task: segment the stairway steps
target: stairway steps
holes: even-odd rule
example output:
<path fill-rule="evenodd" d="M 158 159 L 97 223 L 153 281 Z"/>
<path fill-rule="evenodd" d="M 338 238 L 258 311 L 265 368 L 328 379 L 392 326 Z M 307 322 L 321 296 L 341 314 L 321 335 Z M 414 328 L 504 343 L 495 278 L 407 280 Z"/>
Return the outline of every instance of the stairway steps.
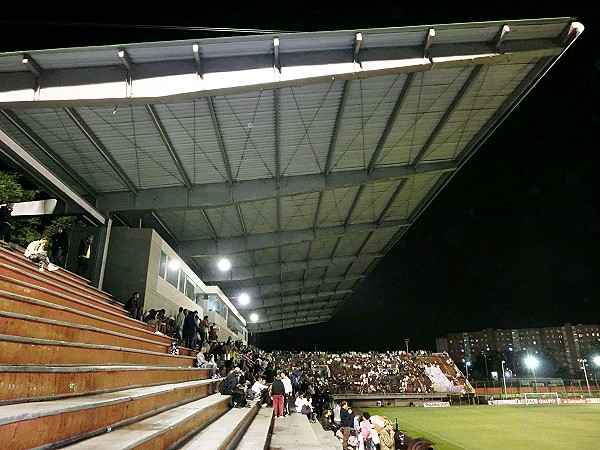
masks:
<path fill-rule="evenodd" d="M 90 289 L 83 290 L 57 284 L 53 278 L 51 271 L 48 276 L 45 271 L 43 274 L 38 271 L 31 274 L 22 271 L 15 267 L 0 263 L 0 274 L 6 279 L 16 282 L 20 281 L 33 288 L 38 287 L 53 291 L 51 292 L 62 294 L 78 300 L 87 302 L 91 304 L 100 305 L 105 309 L 120 315 L 128 315 L 128 311 L 124 310 L 123 305 L 109 299 L 92 295 Z"/>
<path fill-rule="evenodd" d="M 24 296 L 33 298 L 57 305 L 67 307 L 99 317 L 117 320 L 123 323 L 135 323 L 149 331 L 155 329 L 145 324 L 131 318 L 127 315 L 110 310 L 105 309 L 104 305 L 100 305 L 83 299 L 78 299 L 65 294 L 57 293 L 48 288 L 28 284 L 27 282 L 15 280 L 10 280 L 0 274 L 0 291 Z"/>
<path fill-rule="evenodd" d="M 8 266 L 15 267 L 22 272 L 38 277 L 42 280 L 47 279 L 57 283 L 71 288 L 103 301 L 114 302 L 110 294 L 94 287 L 90 285 L 89 280 L 83 278 L 67 270 L 61 268 L 56 271 L 48 271 L 40 272 L 37 264 L 33 263 L 27 258 L 20 254 L 13 252 L 8 252 L 0 247 L 0 263 Z"/>
<path fill-rule="evenodd" d="M 25 249 L 23 249 L 2 245 L 0 241 L 0 259 L 27 265 L 29 267 L 34 267 L 38 270 L 38 266 L 28 258 L 24 256 Z M 70 279 L 72 281 L 77 283 L 82 286 L 92 287 L 89 279 L 82 277 L 69 270 L 61 268 L 57 271 L 53 272 L 53 274 Z M 100 290 L 97 290 L 97 292 L 110 297 L 110 294 Z"/>
<path fill-rule="evenodd" d="M 78 325 L 94 327 L 110 331 L 125 333 L 132 337 L 153 340 L 168 345 L 172 342 L 172 338 L 154 332 L 154 327 L 148 327 L 145 323 L 129 318 L 119 316 L 109 315 L 109 318 L 99 317 L 97 314 L 86 312 L 66 306 L 10 292 L 0 290 L 0 310 L 8 313 L 28 315 L 41 318 L 63 321 Z M 191 350 L 180 348 L 180 352 L 185 351 L 192 355 Z M 84 307 L 81 309 L 89 309 Z"/>
<path fill-rule="evenodd" d="M 297 413 L 293 413 L 283 418 L 274 419 L 273 430 L 271 438 L 271 448 L 278 449 L 283 449 L 292 448 L 295 450 L 310 450 L 321 449 L 321 445 L 317 437 L 312 429 L 311 424 L 305 415 Z"/>
<path fill-rule="evenodd" d="M 52 401 L 25 403 L 0 406 L 0 436 L 3 436 L 3 446 L 12 450 L 33 448 L 50 444 L 54 447 L 83 438 L 105 433 L 106 429 L 134 423 L 163 411 L 209 396 L 213 398 L 217 387 L 216 379 L 196 381 L 130 389 L 119 391 Z M 213 407 L 204 412 L 207 420 L 214 415 Z M 44 433 L 36 433 L 31 430 L 44 430 Z"/>
<path fill-rule="evenodd" d="M 264 450 L 269 449 L 270 437 L 273 426 L 273 412 L 272 408 L 261 407 L 239 442 L 235 448 L 235 450 Z"/>
<path fill-rule="evenodd" d="M 4 312 L 0 311 L 0 334 L 50 340 L 89 344 L 99 344 L 111 346 L 125 347 L 156 352 L 164 352 L 170 350 L 170 341 L 167 349 L 165 343 L 131 336 L 118 332 L 85 325 L 74 324 L 62 321 L 27 315 Z"/>
<path fill-rule="evenodd" d="M 94 344 L 75 343 L 44 339 L 26 338 L 18 336 L 0 335 L 0 360 L 3 364 L 12 365 L 83 365 L 106 364 L 126 364 L 189 367 L 193 366 L 194 358 L 190 356 L 173 355 L 165 349 L 165 353 L 154 352 L 122 347 Z"/>
<path fill-rule="evenodd" d="M 259 404 L 252 402 L 250 408 L 232 408 L 220 417 L 195 434 L 181 445 L 175 446 L 179 450 L 190 450 L 203 448 L 201 450 L 225 450 L 232 447 L 239 441 L 246 430 L 257 414 L 260 408 Z"/>
<path fill-rule="evenodd" d="M 5 404 L 30 401 L 42 401 L 84 395 L 94 394 L 128 388 L 192 381 L 206 379 L 210 376 L 210 369 L 205 369 L 176 367 L 107 365 L 101 366 L 25 366 L 21 365 L 15 366 L 0 366 L 0 389 L 1 395 L 0 405 Z"/>
<path fill-rule="evenodd" d="M 119 429 L 114 429 L 110 432 L 65 447 L 71 449 L 89 449 L 108 448 L 112 450 L 127 449 L 137 449 L 160 450 L 175 448 L 189 437 L 212 422 L 219 422 L 223 414 L 230 410 L 228 403 L 228 396 L 223 396 L 218 393 L 163 412 L 156 415 Z M 210 450 L 209 443 L 205 442 L 200 448 Z"/>

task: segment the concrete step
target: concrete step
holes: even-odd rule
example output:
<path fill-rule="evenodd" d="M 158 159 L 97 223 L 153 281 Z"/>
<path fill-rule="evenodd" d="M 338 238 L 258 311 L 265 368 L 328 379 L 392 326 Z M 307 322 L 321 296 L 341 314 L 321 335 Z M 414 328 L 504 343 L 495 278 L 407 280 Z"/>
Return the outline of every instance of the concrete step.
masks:
<path fill-rule="evenodd" d="M 108 365 L 97 366 L 89 365 L 64 367 L 52 365 L 44 366 L 35 366 L 21 365 L 11 366 L 5 365 L 0 367 L 0 405 L 31 401 L 43 401 L 78 396 L 85 394 L 96 394 L 130 388 L 201 380 L 210 378 L 210 369 L 204 369 L 176 367 Z"/>
<path fill-rule="evenodd" d="M 320 444 L 320 450 L 339 450 L 341 446 L 341 442 L 339 440 L 331 430 L 324 430 L 320 422 L 311 423 L 312 428 Z"/>
<path fill-rule="evenodd" d="M 31 299 L 36 299 L 51 304 L 68 308 L 93 316 L 109 319 L 125 324 L 134 325 L 138 328 L 153 332 L 155 329 L 142 322 L 133 319 L 119 312 L 105 308 L 105 306 L 66 294 L 54 292 L 51 288 L 32 285 L 25 281 L 13 280 L 8 279 L 4 276 L 0 275 L 0 295 L 7 297 L 1 301 L 0 309 L 13 312 L 27 314 L 27 309 L 17 309 L 20 307 L 27 308 L 27 303 L 31 303 Z M 20 302 L 25 304 L 20 305 L 17 303 L 10 305 L 11 302 Z"/>
<path fill-rule="evenodd" d="M 207 422 L 228 408 L 227 396 L 213 395 L 217 389 L 217 380 L 196 381 L 130 389 L 114 392 L 51 401 L 24 403 L 0 406 L 0 435 L 3 439 L 3 446 L 12 450 L 28 449 L 43 446 L 54 448 L 95 436 L 105 435 L 106 431 L 133 424 L 137 432 L 131 434 L 140 434 L 144 426 L 138 424 L 145 419 L 207 397 L 218 400 L 197 414 L 203 420 L 198 420 L 172 440 L 175 441 L 198 426 L 198 423 Z M 162 431 L 168 435 L 171 430 L 167 423 L 157 419 L 148 428 Z M 150 448 L 167 448 L 159 438 L 147 438 L 152 440 Z M 124 444 L 122 436 L 115 441 L 119 446 Z M 199 411 L 196 406 L 188 406 L 192 411 Z M 122 447 L 104 446 L 104 448 L 130 448 Z M 174 410 L 173 415 L 179 415 Z"/>
<path fill-rule="evenodd" d="M 0 311 L 0 334 L 33 338 L 79 343 L 96 344 L 123 347 L 162 353 L 169 353 L 171 341 L 166 343 L 158 340 L 131 336 L 117 331 L 113 331 L 87 325 L 80 325 L 67 322 L 28 315 Z"/>
<path fill-rule="evenodd" d="M 149 339 L 168 345 L 172 342 L 171 338 L 155 332 L 153 328 L 142 322 L 123 316 L 112 314 L 83 303 L 71 301 L 67 298 L 53 298 L 49 295 L 49 301 L 41 300 L 28 296 L 0 290 L 0 310 L 8 313 L 21 314 L 54 320 L 58 320 L 80 325 L 96 327 L 110 331 L 123 332 L 133 337 Z M 64 303 L 72 306 L 64 306 L 60 303 Z"/>
<path fill-rule="evenodd" d="M 223 396 L 218 393 L 163 412 L 126 426 L 118 428 L 113 427 L 111 431 L 70 445 L 64 448 L 73 449 L 109 449 L 113 450 L 141 448 L 152 450 L 161 450 L 174 448 L 189 437 L 210 424 L 216 423 L 220 421 L 224 413 L 230 410 L 229 404 L 229 396 Z M 201 445 L 203 450 L 212 448 L 207 441 Z"/>
<path fill-rule="evenodd" d="M 53 277 L 53 272 L 39 272 L 37 269 L 30 273 L 15 266 L 0 263 L 0 275 L 5 279 L 13 281 L 20 281 L 31 286 L 36 286 L 49 289 L 55 293 L 66 295 L 72 298 L 84 301 L 101 306 L 105 309 L 121 315 L 128 315 L 128 313 L 123 307 L 123 305 L 108 298 L 96 295 L 93 288 L 79 289 L 62 283 L 58 283 Z"/>
<path fill-rule="evenodd" d="M 55 340 L 28 338 L 18 336 L 0 335 L 0 364 L 9 365 L 91 365 L 116 364 L 149 365 L 179 367 L 192 367 L 195 358 L 190 356 L 173 355 L 165 349 L 164 353 L 154 352 L 130 348 L 105 345 L 76 343 Z"/>
<path fill-rule="evenodd" d="M 195 449 L 210 450 L 225 450 L 233 447 L 243 436 L 260 409 L 260 404 L 253 402 L 249 402 L 250 407 L 238 408 L 232 408 L 217 420 L 214 420 L 190 439 L 181 445 L 174 446 L 179 450 L 191 450 Z"/>
<path fill-rule="evenodd" d="M 235 450 L 266 450 L 270 448 L 270 440 L 273 424 L 273 415 L 272 408 L 261 407 L 239 442 L 235 448 Z"/>
<path fill-rule="evenodd" d="M 290 415 L 274 419 L 273 430 L 271 438 L 270 449 L 293 450 L 317 450 L 321 448 L 321 445 L 313 430 L 310 422 L 305 415 L 293 411 Z"/>
<path fill-rule="evenodd" d="M 55 271 L 48 271 L 40 272 L 38 265 L 32 262 L 21 254 L 15 254 L 15 252 L 8 252 L 0 247 L 0 263 L 4 263 L 15 266 L 28 273 L 38 275 L 44 275 L 58 283 L 61 283 L 84 292 L 89 292 L 92 296 L 105 300 L 114 301 L 112 295 L 91 285 L 88 280 L 81 277 L 67 270 L 60 268 Z"/>

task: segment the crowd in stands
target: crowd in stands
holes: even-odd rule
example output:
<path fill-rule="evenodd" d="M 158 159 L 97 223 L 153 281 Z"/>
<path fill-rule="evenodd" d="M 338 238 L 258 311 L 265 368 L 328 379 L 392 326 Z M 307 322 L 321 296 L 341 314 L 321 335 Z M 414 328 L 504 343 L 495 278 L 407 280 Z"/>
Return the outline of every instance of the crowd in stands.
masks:
<path fill-rule="evenodd" d="M 216 376 L 225 377 L 224 393 L 232 396 L 233 406 L 241 408 L 247 406 L 253 400 L 262 403 L 263 407 L 273 406 L 273 415 L 277 418 L 285 417 L 293 412 L 305 415 L 310 422 L 319 421 L 323 429 L 332 431 L 342 443 L 343 448 L 393 450 L 398 432 L 385 416 L 370 416 L 367 412 L 353 411 L 348 402 L 343 400 L 344 394 L 367 394 L 371 396 L 401 394 L 420 396 L 434 391 L 436 385 L 431 376 L 448 375 L 444 379 L 455 387 L 463 387 L 465 380 L 446 352 L 438 353 L 396 351 L 383 353 L 371 352 L 366 353 L 356 352 L 337 353 L 319 352 L 295 352 L 279 351 L 268 353 L 232 340 L 210 343 L 210 339 L 201 349 L 202 361 L 210 354 Z M 447 392 L 456 392 L 451 386 L 444 386 Z"/>
<path fill-rule="evenodd" d="M 283 375 L 286 414 L 290 408 L 305 412 L 311 420 L 326 416 L 334 425 L 336 417 L 333 408 L 333 398 L 351 394 L 378 396 L 401 394 L 420 396 L 436 392 L 460 392 L 466 381 L 447 353 L 433 353 L 421 352 L 409 353 L 398 351 L 382 353 L 372 352 L 365 353 L 357 352 L 336 353 L 322 352 L 295 352 L 279 351 L 268 353 L 229 339 L 225 342 L 213 341 L 209 339 L 201 343 L 197 359 L 199 367 L 210 368 L 213 376 L 224 377 L 237 367 L 243 375 L 243 383 L 252 398 L 261 398 L 262 403 L 271 404 L 265 395 L 279 375 Z M 433 371 L 438 378 L 441 373 L 447 385 L 437 384 L 431 375 Z M 326 410 L 331 410 L 327 415 L 322 414 Z"/>

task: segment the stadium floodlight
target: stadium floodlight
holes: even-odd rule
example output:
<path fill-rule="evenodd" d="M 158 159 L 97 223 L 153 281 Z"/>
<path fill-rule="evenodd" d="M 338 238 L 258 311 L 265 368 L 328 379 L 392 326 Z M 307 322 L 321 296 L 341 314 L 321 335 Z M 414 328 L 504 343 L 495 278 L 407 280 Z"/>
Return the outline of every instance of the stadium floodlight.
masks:
<path fill-rule="evenodd" d="M 218 268 L 222 271 L 226 271 L 230 270 L 231 266 L 231 262 L 226 258 L 221 258 L 218 262 L 217 264 Z"/>
<path fill-rule="evenodd" d="M 240 304 L 245 305 L 249 303 L 250 302 L 250 298 L 248 294 L 244 293 L 243 293 L 239 295 L 238 299 L 240 303 Z"/>
<path fill-rule="evenodd" d="M 594 363 L 598 366 L 600 366 L 600 355 L 596 355 L 598 356 L 594 356 L 593 359 Z"/>
<path fill-rule="evenodd" d="M 534 379 L 534 388 L 537 393 L 537 381 L 535 371 L 539 364 L 539 360 L 533 356 L 529 355 L 530 356 L 526 357 L 524 361 L 527 367 L 529 367 L 532 371 Z"/>
<path fill-rule="evenodd" d="M 465 366 L 466 370 L 466 380 L 468 383 L 469 379 L 469 367 L 471 364 L 472 363 L 468 360 L 462 359 L 463 362 Z"/>
<path fill-rule="evenodd" d="M 257 322 L 258 320 L 258 315 L 256 313 L 252 313 L 250 316 L 251 321 L 253 322 Z"/>

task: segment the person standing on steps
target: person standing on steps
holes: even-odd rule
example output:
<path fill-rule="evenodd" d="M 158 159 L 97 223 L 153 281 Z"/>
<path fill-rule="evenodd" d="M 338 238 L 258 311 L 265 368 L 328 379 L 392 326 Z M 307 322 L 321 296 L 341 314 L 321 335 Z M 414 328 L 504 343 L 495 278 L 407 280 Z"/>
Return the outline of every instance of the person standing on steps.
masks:
<path fill-rule="evenodd" d="M 69 247 L 69 238 L 63 227 L 59 226 L 56 231 L 51 238 L 51 262 L 56 265 L 60 267 L 64 268 L 66 263 Z"/>
<path fill-rule="evenodd" d="M 341 426 L 342 434 L 343 438 L 342 445 L 343 450 L 348 450 L 348 443 L 350 435 L 350 430 L 354 424 L 354 414 L 347 401 L 342 401 L 341 404 L 340 417 L 341 415 Z"/>
<path fill-rule="evenodd" d="M 284 405 L 285 391 L 285 387 L 282 381 L 282 375 L 278 374 L 275 378 L 271 386 L 271 393 L 273 404 L 273 414 L 275 418 L 279 418 L 284 417 Z"/>
<path fill-rule="evenodd" d="M 89 262 L 91 255 L 91 247 L 93 240 L 93 235 L 89 235 L 80 241 L 78 252 L 78 262 L 76 272 L 78 276 L 86 277 L 87 271 L 89 266 Z"/>
<path fill-rule="evenodd" d="M 12 226 L 12 214 L 14 206 L 14 202 L 10 201 L 0 207 L 0 239 L 7 243 L 10 241 L 10 237 Z"/>

